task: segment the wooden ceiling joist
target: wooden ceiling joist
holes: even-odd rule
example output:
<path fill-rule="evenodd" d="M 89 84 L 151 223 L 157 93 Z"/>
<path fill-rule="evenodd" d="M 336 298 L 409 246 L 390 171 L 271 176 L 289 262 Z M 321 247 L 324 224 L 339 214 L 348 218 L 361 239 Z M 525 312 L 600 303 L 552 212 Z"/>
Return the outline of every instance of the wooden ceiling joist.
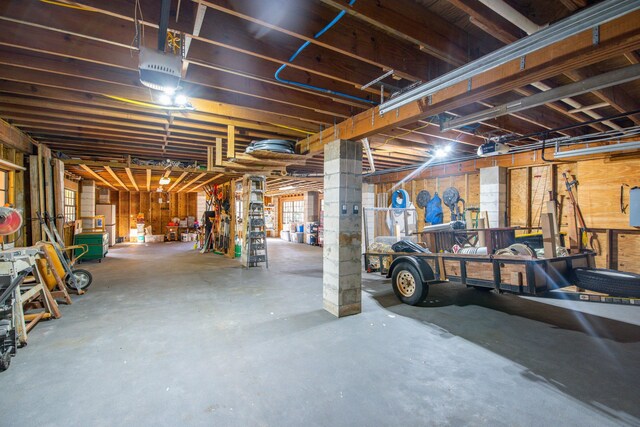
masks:
<path fill-rule="evenodd" d="M 633 12 L 601 26 L 601 36 L 599 44 L 594 46 L 591 32 L 584 32 L 539 50 L 527 58 L 527 69 L 520 70 L 519 61 L 511 61 L 477 76 L 475 80 L 481 82 L 480 86 L 468 91 L 467 82 L 458 83 L 432 95 L 430 106 L 426 105 L 424 100 L 415 101 L 396 109 L 396 113 L 380 116 L 376 109 L 359 114 L 346 121 L 331 127 L 311 137 L 310 152 L 320 151 L 323 145 L 320 141 L 330 141 L 337 135 L 344 139 L 356 139 L 383 131 L 391 127 L 414 122 L 427 116 L 441 113 L 460 106 L 459 98 L 463 97 L 465 103 L 473 102 L 509 91 L 527 84 L 543 80 L 573 69 L 590 65 L 597 62 L 623 54 L 628 51 L 640 48 L 640 28 L 637 24 L 640 19 L 640 12 Z M 304 146 L 300 141 L 297 146 Z"/>
<path fill-rule="evenodd" d="M 113 189 L 117 191 L 117 188 L 115 187 L 101 176 L 99 175 L 85 164 L 80 164 L 80 167 L 83 169 L 93 177 L 104 184 Z"/>
<path fill-rule="evenodd" d="M 178 190 L 179 193 L 182 192 L 189 187 L 206 175 L 204 172 L 197 175 L 197 176 L 190 181 L 188 182 L 182 187 Z"/>
<path fill-rule="evenodd" d="M 184 172 L 175 180 L 174 180 L 173 184 L 169 187 L 167 191 L 172 191 L 174 187 L 176 187 L 188 174 L 188 172 Z"/>
<path fill-rule="evenodd" d="M 135 189 L 137 191 L 139 191 L 139 188 L 135 179 L 130 168 L 126 166 L 125 170 L 128 177 L 132 185 Z"/>
<path fill-rule="evenodd" d="M 111 168 L 110 166 L 105 166 L 105 169 L 114 179 L 125 191 L 129 191 L 129 189 L 124 183 L 115 173 Z"/>

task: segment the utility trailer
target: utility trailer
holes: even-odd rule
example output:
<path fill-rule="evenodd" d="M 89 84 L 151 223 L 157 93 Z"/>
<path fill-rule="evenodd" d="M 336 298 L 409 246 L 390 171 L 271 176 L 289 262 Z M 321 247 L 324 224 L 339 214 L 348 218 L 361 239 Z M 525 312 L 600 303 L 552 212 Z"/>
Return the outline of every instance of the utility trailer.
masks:
<path fill-rule="evenodd" d="M 594 252 L 585 252 L 563 257 L 540 259 L 522 256 L 471 255 L 464 254 L 433 253 L 364 253 L 367 266 L 371 257 L 377 257 L 380 265 L 380 273 L 391 279 L 394 292 L 402 302 L 411 305 L 417 305 L 426 301 L 430 286 L 437 284 L 454 283 L 465 285 L 481 291 L 492 291 L 528 296 L 544 297 L 635 305 L 640 305 L 640 298 L 622 298 L 581 290 L 575 287 L 574 269 L 579 268 L 591 269 L 595 267 Z"/>

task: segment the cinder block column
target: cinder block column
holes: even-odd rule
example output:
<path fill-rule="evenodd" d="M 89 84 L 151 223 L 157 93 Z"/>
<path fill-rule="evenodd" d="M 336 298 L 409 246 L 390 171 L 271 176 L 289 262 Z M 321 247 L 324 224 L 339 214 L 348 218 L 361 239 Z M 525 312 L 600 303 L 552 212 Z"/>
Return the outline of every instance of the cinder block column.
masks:
<path fill-rule="evenodd" d="M 325 145 L 324 156 L 324 217 L 323 308 L 338 317 L 361 313 L 361 252 L 362 174 L 362 146 L 359 142 L 336 140 Z"/>
<path fill-rule="evenodd" d="M 96 185 L 94 180 L 82 180 L 80 187 L 80 217 L 91 217 L 95 216 L 96 194 Z M 87 229 L 95 227 L 93 220 L 83 220 L 82 227 Z"/>
<path fill-rule="evenodd" d="M 495 166 L 480 169 L 480 210 L 488 212 L 490 227 L 506 227 L 507 188 L 507 169 L 503 167 Z"/>

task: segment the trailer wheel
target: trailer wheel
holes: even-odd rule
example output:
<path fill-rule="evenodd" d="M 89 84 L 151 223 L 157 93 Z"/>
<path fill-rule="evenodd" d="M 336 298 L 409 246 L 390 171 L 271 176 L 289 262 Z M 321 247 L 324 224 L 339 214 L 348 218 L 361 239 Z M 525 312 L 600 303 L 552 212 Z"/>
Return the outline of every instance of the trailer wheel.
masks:
<path fill-rule="evenodd" d="M 394 268 L 392 276 L 392 286 L 395 294 L 404 304 L 415 305 L 421 303 L 427 298 L 429 290 L 429 286 L 422 282 L 420 275 L 416 268 L 409 263 L 405 262 L 399 264 Z"/>
<path fill-rule="evenodd" d="M 627 297 L 640 298 L 640 275 L 631 273 L 605 269 L 598 269 L 576 268 L 574 272 L 578 286 L 585 289 L 618 297 Z"/>

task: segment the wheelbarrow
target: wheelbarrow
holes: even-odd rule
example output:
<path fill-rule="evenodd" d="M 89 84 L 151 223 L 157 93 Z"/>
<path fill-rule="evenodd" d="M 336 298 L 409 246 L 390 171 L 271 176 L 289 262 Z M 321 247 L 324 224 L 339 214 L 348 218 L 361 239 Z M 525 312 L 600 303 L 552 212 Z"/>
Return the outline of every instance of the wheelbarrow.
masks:
<path fill-rule="evenodd" d="M 79 269 L 74 267 L 77 262 L 82 256 L 88 252 L 88 245 L 84 244 L 69 246 L 62 248 L 56 243 L 41 241 L 35 245 L 41 250 L 45 252 L 52 261 L 53 267 L 60 278 L 64 278 L 63 279 L 67 288 L 80 294 L 84 293 L 92 282 L 92 276 L 90 272 L 83 269 Z M 46 259 L 42 258 L 36 260 L 39 269 L 42 273 L 43 279 L 50 291 L 54 289 L 57 283 L 55 276 L 48 266 Z M 75 251 L 77 248 L 81 251 L 74 256 L 74 252 L 70 252 L 68 256 L 59 256 L 59 253 L 65 253 L 62 251 Z"/>

